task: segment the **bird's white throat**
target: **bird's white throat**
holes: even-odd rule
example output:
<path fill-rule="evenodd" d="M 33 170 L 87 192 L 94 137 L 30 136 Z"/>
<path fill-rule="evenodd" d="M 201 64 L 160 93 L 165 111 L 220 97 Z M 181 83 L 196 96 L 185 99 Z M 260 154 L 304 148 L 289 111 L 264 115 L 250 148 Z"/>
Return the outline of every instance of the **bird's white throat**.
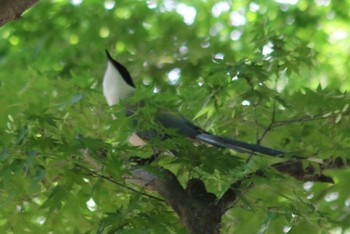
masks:
<path fill-rule="evenodd" d="M 112 63 L 108 61 L 106 70 L 103 81 L 103 93 L 109 106 L 115 105 L 119 103 L 120 100 L 125 98 L 134 94 L 135 90 L 136 89 L 127 84 L 119 72 L 113 65 Z"/>

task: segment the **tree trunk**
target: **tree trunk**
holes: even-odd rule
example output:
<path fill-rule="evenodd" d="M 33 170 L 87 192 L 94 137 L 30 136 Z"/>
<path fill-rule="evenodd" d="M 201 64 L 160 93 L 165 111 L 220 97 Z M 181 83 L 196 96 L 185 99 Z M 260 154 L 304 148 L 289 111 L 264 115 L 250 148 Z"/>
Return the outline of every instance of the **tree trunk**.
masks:
<path fill-rule="evenodd" d="M 158 177 L 153 180 L 152 187 L 169 203 L 179 216 L 181 220 L 181 222 L 191 234 L 218 234 L 220 231 L 220 225 L 222 213 L 221 207 L 216 204 L 216 195 L 207 192 L 202 181 L 198 179 L 191 179 L 188 183 L 186 189 L 182 187 L 174 174 L 167 170 L 163 170 L 162 176 Z"/>

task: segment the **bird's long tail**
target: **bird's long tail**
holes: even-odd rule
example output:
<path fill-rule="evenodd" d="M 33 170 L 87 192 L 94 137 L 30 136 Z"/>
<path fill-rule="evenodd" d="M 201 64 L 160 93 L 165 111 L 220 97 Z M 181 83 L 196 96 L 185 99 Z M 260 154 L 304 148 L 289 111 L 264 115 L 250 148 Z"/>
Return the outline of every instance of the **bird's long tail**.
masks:
<path fill-rule="evenodd" d="M 281 157 L 285 154 L 285 152 L 278 150 L 273 149 L 255 144 L 251 144 L 244 142 L 223 137 L 213 135 L 206 133 L 202 133 L 198 135 L 195 137 L 199 140 L 215 146 L 232 149 L 237 151 L 240 152 L 250 152 L 255 153 L 253 152 L 261 153 L 267 155 Z"/>

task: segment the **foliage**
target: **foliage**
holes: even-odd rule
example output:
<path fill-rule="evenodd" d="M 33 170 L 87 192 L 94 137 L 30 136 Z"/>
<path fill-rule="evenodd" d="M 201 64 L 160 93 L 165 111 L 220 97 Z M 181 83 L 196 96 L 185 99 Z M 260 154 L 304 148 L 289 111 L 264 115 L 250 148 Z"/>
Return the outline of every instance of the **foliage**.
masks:
<path fill-rule="evenodd" d="M 58 1 L 42 1 L 29 10 L 20 20 L 9 23 L 0 29 L 0 104 L 0 169 L 0 231 L 7 233 L 186 233 L 175 213 L 164 202 L 144 194 L 158 196 L 122 181 L 130 166 L 127 160 L 132 156 L 148 157 L 153 151 L 152 145 L 142 148 L 129 147 L 124 140 L 131 131 L 127 126 L 127 119 L 121 117 L 115 122 L 110 114 L 121 115 L 107 105 L 101 93 L 101 81 L 105 67 L 104 48 L 109 49 L 130 70 L 140 89 L 137 99 L 146 99 L 148 107 L 145 121 L 152 122 L 151 115 L 161 105 L 176 109 L 205 129 L 217 134 L 228 136 L 249 142 L 260 142 L 265 146 L 323 159 L 334 157 L 348 158 L 349 140 L 349 97 L 347 93 L 350 83 L 346 78 L 349 72 L 348 63 L 348 1 L 262 1 L 171 1 L 96 1 Z M 234 181 L 245 179 L 240 198 L 225 216 L 222 225 L 222 233 L 301 233 L 323 233 L 334 230 L 345 230 L 350 226 L 349 191 L 346 180 L 350 177 L 348 169 L 327 171 L 334 180 L 334 184 L 302 182 L 276 172 L 268 166 L 279 160 L 265 156 L 246 161 L 247 155 L 201 146 L 194 149 L 185 140 L 178 140 L 184 145 L 180 157 L 163 156 L 158 163 L 175 172 L 184 184 L 192 177 L 203 179 L 209 191 L 220 197 Z M 248 174 L 258 169 L 266 171 L 268 176 L 247 178 Z M 175 147 L 169 141 L 159 147 Z"/>

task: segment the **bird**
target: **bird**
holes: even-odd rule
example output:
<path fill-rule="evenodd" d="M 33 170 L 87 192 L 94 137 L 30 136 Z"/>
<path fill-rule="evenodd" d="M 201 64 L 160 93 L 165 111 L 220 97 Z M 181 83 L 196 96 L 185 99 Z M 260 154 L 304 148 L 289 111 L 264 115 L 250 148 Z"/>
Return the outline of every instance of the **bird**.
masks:
<path fill-rule="evenodd" d="M 286 153 L 283 151 L 274 149 L 233 139 L 226 137 L 214 135 L 209 132 L 204 130 L 192 122 L 176 112 L 167 110 L 164 108 L 157 112 L 154 118 L 156 121 L 162 128 L 175 130 L 176 134 L 180 136 L 221 148 L 225 148 L 245 153 L 256 154 L 261 154 L 278 157 L 283 157 Z M 111 56 L 107 49 L 106 51 L 107 65 L 104 75 L 102 86 L 103 90 L 103 94 L 109 106 L 113 106 L 119 104 L 121 100 L 125 99 L 132 96 L 137 92 L 137 88 L 128 70 Z M 147 132 L 140 130 L 136 130 L 136 132 L 129 136 L 129 141 L 132 145 L 137 146 L 144 145 L 156 138 L 162 137 L 166 138 L 163 133 L 159 133 L 155 132 L 157 128 L 153 128 L 152 130 Z M 137 109 L 145 105 L 131 105 L 126 107 L 126 116 L 131 117 L 138 114 Z"/>

